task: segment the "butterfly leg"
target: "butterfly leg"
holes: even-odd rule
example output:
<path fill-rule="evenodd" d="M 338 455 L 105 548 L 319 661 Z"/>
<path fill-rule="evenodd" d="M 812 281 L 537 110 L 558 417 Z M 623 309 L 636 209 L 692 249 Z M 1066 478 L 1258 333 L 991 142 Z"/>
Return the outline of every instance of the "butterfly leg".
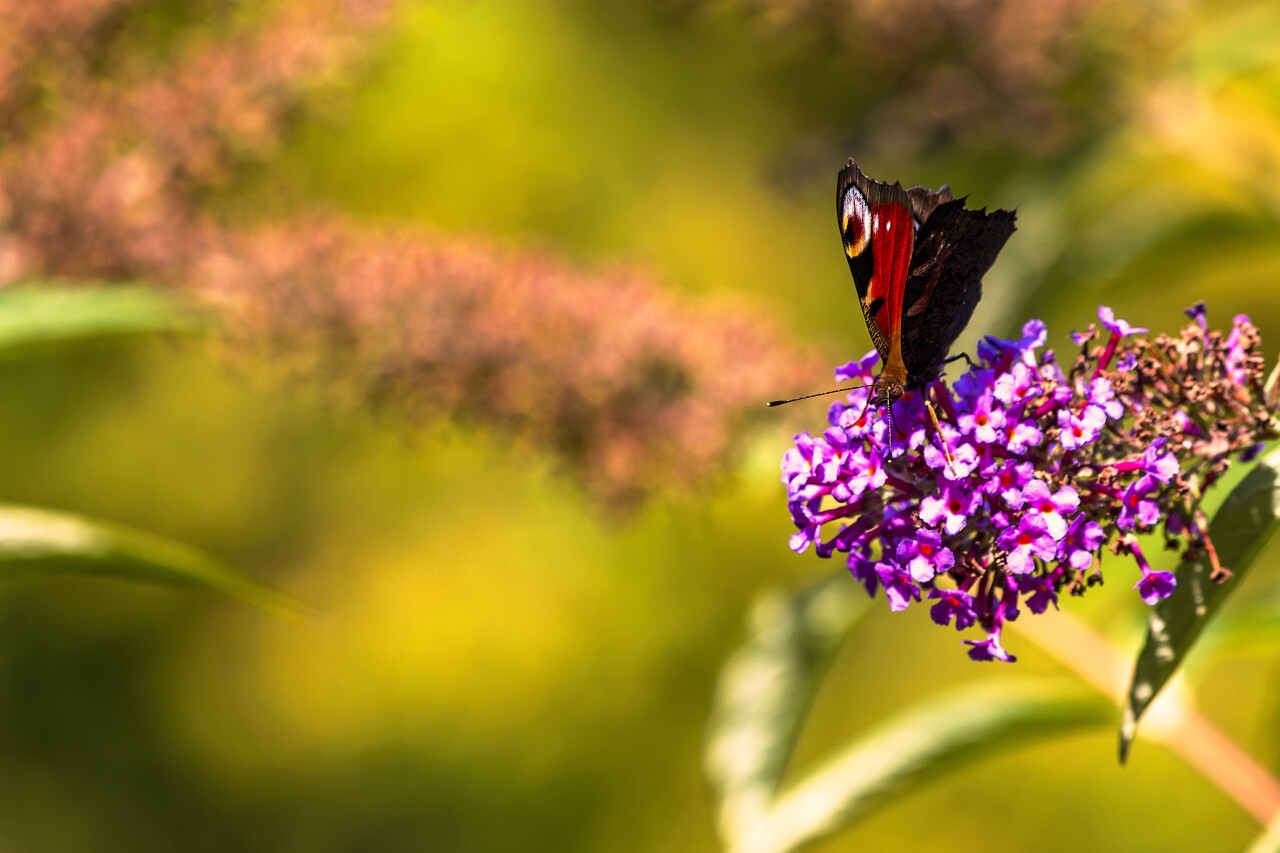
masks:
<path fill-rule="evenodd" d="M 943 364 L 950 364 L 963 358 L 970 368 L 976 368 L 977 366 L 972 360 L 967 352 L 962 352 L 949 357 L 944 360 Z"/>
<path fill-rule="evenodd" d="M 945 436 L 942 432 L 940 423 L 935 409 L 932 403 L 926 399 L 925 405 L 931 421 L 934 428 L 941 441 L 945 457 L 947 461 L 949 469 L 954 473 L 954 466 L 955 460 L 948 442 Z"/>

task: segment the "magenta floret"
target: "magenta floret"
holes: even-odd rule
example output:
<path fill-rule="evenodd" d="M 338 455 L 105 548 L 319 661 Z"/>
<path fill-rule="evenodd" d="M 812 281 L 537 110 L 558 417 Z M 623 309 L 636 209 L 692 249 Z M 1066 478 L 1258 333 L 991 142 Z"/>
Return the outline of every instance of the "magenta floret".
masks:
<path fill-rule="evenodd" d="M 870 388 L 855 389 L 829 409 L 829 427 L 818 438 L 802 432 L 783 458 L 782 470 L 796 531 L 790 542 L 796 552 L 813 546 L 821 558 L 843 553 L 849 569 L 873 597 L 883 587 L 894 611 L 928 598 L 933 621 L 962 630 L 978 624 L 987 638 L 965 641 L 974 660 L 1016 660 L 1001 646 L 1002 625 L 1019 617 L 1019 603 L 1035 614 L 1057 605 L 1060 592 L 1080 594 L 1101 580 L 1101 551 L 1132 557 L 1141 573 L 1134 589 L 1150 605 L 1172 594 L 1177 584 L 1172 572 L 1152 570 L 1133 533 L 1157 530 L 1188 559 L 1207 555 L 1218 579 L 1229 573 L 1218 564 L 1199 505 L 1204 489 L 1220 478 L 1233 458 L 1251 459 L 1263 441 L 1277 436 L 1275 382 L 1263 384 L 1257 332 L 1245 316 L 1236 317 L 1227 335 L 1209 331 L 1201 304 L 1178 339 L 1161 334 L 1153 341 L 1105 307 L 1098 310 L 1101 323 L 1071 337 L 1082 349 L 1071 364 L 1059 364 L 1052 351 L 1039 352 L 1046 340 L 1045 324 L 1031 320 L 1017 340 L 984 339 L 977 348 L 979 359 L 950 386 L 940 379 L 905 395 L 887 416 L 872 405 Z M 878 357 L 873 352 L 836 370 L 838 380 L 872 383 Z"/>

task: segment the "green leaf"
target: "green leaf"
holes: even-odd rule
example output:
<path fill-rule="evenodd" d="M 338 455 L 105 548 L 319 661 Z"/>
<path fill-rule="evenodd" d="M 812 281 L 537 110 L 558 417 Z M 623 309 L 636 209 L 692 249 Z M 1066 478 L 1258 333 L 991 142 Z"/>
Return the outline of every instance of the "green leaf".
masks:
<path fill-rule="evenodd" d="M 1280 449 L 1264 457 L 1226 498 L 1210 524 L 1209 533 L 1221 564 L 1232 571 L 1231 578 L 1220 584 L 1210 580 L 1210 567 L 1207 560 L 1181 564 L 1177 572 L 1177 585 L 1174 594 L 1150 608 L 1148 635 L 1137 658 L 1119 735 L 1119 753 L 1122 764 L 1126 759 L 1142 714 L 1176 672 L 1186 655 L 1225 599 L 1248 573 L 1254 560 L 1280 526 L 1280 453 Z"/>
<path fill-rule="evenodd" d="M 1246 601 L 1239 601 L 1234 605 L 1229 615 L 1225 615 L 1206 630 L 1199 642 L 1200 649 L 1209 648 L 1227 653 L 1255 650 L 1262 653 L 1273 653 L 1276 645 L 1280 640 L 1280 587 L 1274 586 L 1257 592 Z"/>
<path fill-rule="evenodd" d="M 173 296 L 162 291 L 138 285 L 69 286 L 23 283 L 0 289 L 0 355 L 21 355 L 51 347 L 107 338 L 170 332 L 190 332 L 198 328 L 193 312 Z"/>
<path fill-rule="evenodd" d="M 1017 743 L 1086 726 L 1109 724 L 1115 710 L 1106 700 L 1072 682 L 991 682 L 935 696 L 895 716 L 846 747 L 781 796 L 762 818 L 731 839 L 730 853 L 787 853 L 845 827 L 919 781 L 931 780 L 969 758 L 985 755 Z"/>
<path fill-rule="evenodd" d="M 757 822 L 774 798 L 820 678 L 845 634 L 867 607 L 868 600 L 861 587 L 842 571 L 791 596 L 775 591 L 760 595 L 752 609 L 748 640 L 727 662 L 720 677 L 710 721 L 704 761 L 706 773 L 719 798 L 719 821 L 724 838 L 735 838 L 743 828 Z"/>
<path fill-rule="evenodd" d="M 301 615 L 306 609 L 298 600 L 231 569 L 204 554 L 185 545 L 153 535 L 68 514 L 27 507 L 0 504 L 0 579 L 32 575 L 75 575 L 118 578 L 170 585 L 202 587 L 226 593 L 260 608 L 284 615 Z"/>

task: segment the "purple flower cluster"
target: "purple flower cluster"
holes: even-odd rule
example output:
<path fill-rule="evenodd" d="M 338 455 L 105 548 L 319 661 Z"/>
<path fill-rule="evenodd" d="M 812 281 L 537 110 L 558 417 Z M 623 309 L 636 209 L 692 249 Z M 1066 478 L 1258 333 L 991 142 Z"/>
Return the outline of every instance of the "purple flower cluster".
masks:
<path fill-rule="evenodd" d="M 1206 330 L 1203 304 L 1187 312 L 1194 321 L 1178 340 L 1162 335 L 1152 342 L 1104 306 L 1098 313 L 1102 325 L 1072 336 L 1081 353 L 1065 368 L 1048 349 L 1043 322 L 1028 322 L 1019 340 L 986 339 L 977 347 L 978 360 L 950 386 L 940 379 L 903 396 L 888 413 L 872 405 L 872 388 L 856 388 L 829 409 L 829 427 L 819 436 L 801 433 L 782 459 L 782 474 L 796 531 L 789 542 L 797 553 L 812 547 L 824 559 L 841 552 L 852 574 L 873 597 L 882 587 L 895 612 L 928 598 L 933 621 L 962 630 L 978 624 L 987 637 L 965 641 L 974 660 L 1016 660 L 1001 645 L 1002 628 L 1025 608 L 1036 614 L 1057 605 L 1060 592 L 1079 594 L 1100 580 L 1102 548 L 1133 557 L 1141 574 L 1134 588 L 1149 605 L 1173 593 L 1175 575 L 1151 567 L 1135 535 L 1162 528 L 1167 543 L 1191 559 L 1206 553 L 1221 576 L 1199 503 L 1202 490 L 1224 472 L 1232 457 L 1256 452 L 1257 442 L 1274 435 L 1274 383 L 1262 386 L 1258 335 L 1246 317 L 1237 317 L 1228 336 Z M 878 356 L 874 353 L 837 369 L 836 381 L 872 384 Z"/>

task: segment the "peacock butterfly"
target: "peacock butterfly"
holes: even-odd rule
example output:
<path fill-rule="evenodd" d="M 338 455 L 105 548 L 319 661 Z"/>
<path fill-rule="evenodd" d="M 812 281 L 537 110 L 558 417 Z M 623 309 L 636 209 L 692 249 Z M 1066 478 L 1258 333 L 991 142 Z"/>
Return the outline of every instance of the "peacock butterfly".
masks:
<path fill-rule="evenodd" d="M 1016 227 L 1013 210 L 966 210 L 963 198 L 955 200 L 946 184 L 937 192 L 918 185 L 909 189 L 872 180 L 850 159 L 837 178 L 837 218 L 845 251 L 870 336 L 881 358 L 882 368 L 873 385 L 872 401 L 888 407 L 906 392 L 917 389 L 938 378 L 952 344 L 967 325 L 981 297 L 981 280 Z"/>

